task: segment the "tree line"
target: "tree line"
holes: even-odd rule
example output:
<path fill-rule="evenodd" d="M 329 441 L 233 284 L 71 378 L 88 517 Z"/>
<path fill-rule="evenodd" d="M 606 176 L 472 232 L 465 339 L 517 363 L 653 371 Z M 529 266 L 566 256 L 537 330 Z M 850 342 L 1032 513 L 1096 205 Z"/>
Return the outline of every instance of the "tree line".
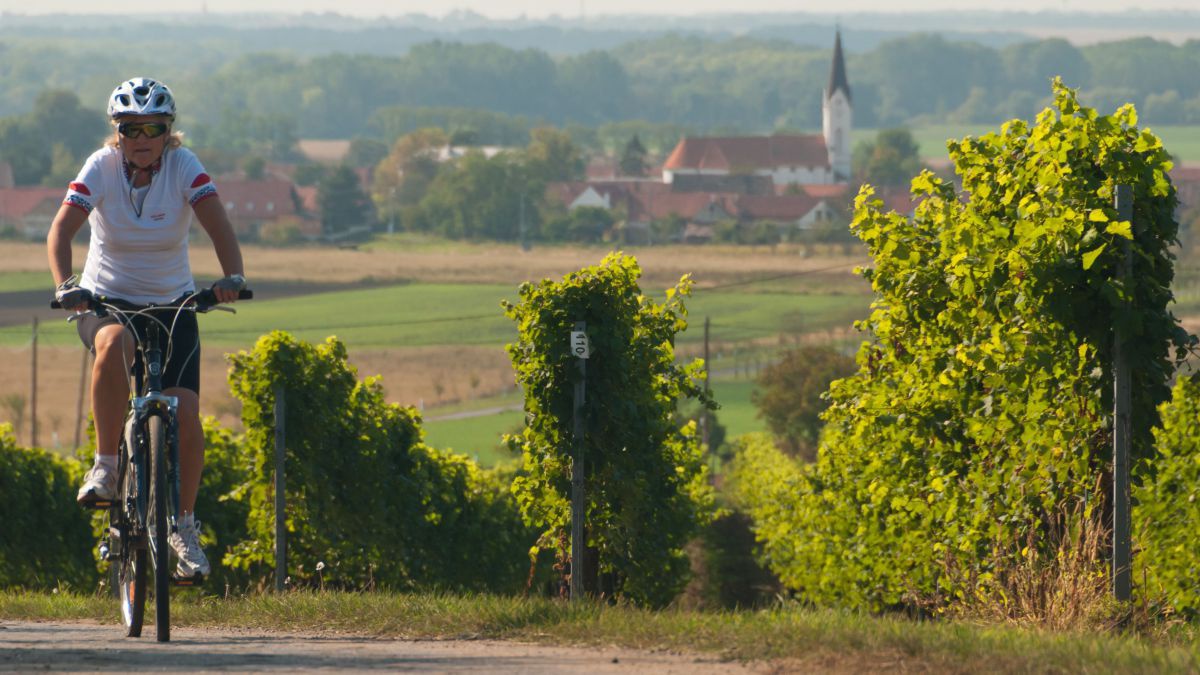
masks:
<path fill-rule="evenodd" d="M 302 137 L 335 138 L 374 136 L 389 142 L 401 133 L 386 110 L 393 107 L 463 109 L 503 115 L 507 124 L 527 128 L 541 124 L 596 126 L 629 120 L 675 125 L 698 131 L 764 132 L 782 128 L 809 129 L 819 127 L 821 92 L 830 71 L 830 49 L 752 37 L 726 39 L 684 34 L 670 34 L 558 58 L 545 50 L 437 41 L 414 45 L 402 55 L 336 54 L 305 56 L 298 49 L 225 55 L 179 44 L 154 75 L 175 86 L 186 126 L 220 144 L 236 145 L 240 137 L 258 141 L 255 130 L 285 128 Z M 1076 47 L 1061 39 L 1037 40 L 996 48 L 930 34 L 914 34 L 881 43 L 872 50 L 847 55 L 857 126 L 878 127 L 934 122 L 991 123 L 1030 115 L 1045 106 L 1048 80 L 1057 74 L 1102 109 L 1133 101 L 1150 123 L 1200 123 L 1200 40 L 1179 45 L 1143 38 Z M 124 52 L 74 43 L 67 45 L 32 39 L 0 41 L 7 68 L 0 75 L 0 87 L 11 94 L 0 102 L 0 117 L 26 113 L 47 83 L 76 92 L 84 102 L 103 101 L 113 83 L 144 67 Z M 196 59 L 185 58 L 191 48 L 197 50 Z"/>

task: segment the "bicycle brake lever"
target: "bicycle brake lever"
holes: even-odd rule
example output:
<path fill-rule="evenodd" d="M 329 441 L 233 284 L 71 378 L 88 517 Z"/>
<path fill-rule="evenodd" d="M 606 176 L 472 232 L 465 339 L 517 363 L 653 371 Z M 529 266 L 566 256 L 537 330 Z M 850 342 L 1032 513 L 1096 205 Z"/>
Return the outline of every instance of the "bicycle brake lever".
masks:
<path fill-rule="evenodd" d="M 234 314 L 238 313 L 235 308 L 225 305 L 215 305 L 211 307 L 206 311 L 222 311 Z"/>

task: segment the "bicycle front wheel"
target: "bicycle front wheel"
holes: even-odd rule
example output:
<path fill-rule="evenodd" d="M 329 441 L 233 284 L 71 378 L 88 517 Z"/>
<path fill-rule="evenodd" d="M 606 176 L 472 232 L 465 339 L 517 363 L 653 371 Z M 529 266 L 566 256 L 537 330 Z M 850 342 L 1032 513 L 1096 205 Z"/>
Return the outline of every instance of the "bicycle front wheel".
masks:
<path fill-rule="evenodd" d="M 169 568 L 169 550 L 168 539 L 169 515 L 167 511 L 167 493 L 166 462 L 167 454 L 165 426 L 162 417 L 151 415 L 148 421 L 148 447 L 150 463 L 150 507 L 149 530 L 150 550 L 154 572 L 155 611 L 156 637 L 159 642 L 169 641 L 170 593 L 171 574 Z"/>
<path fill-rule="evenodd" d="M 115 586 L 120 597 L 122 617 L 127 637 L 140 637 L 143 625 L 147 580 L 147 562 L 146 547 L 136 540 L 137 520 L 136 508 L 130 498 L 137 493 L 137 479 L 135 463 L 127 461 L 128 454 L 123 444 L 121 449 L 123 468 L 117 505 L 113 511 L 113 524 L 121 534 L 121 546 L 114 565 Z"/>

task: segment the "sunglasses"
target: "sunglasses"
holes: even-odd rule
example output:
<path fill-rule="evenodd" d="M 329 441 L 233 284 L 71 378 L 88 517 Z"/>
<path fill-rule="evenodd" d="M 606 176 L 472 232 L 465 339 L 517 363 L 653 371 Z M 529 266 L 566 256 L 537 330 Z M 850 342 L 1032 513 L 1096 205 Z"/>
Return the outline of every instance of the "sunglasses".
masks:
<path fill-rule="evenodd" d="M 121 135 L 127 138 L 134 139 L 142 137 L 151 138 L 157 138 L 161 136 L 169 130 L 169 125 L 164 123 L 146 122 L 126 122 L 118 125 L 118 130 Z"/>

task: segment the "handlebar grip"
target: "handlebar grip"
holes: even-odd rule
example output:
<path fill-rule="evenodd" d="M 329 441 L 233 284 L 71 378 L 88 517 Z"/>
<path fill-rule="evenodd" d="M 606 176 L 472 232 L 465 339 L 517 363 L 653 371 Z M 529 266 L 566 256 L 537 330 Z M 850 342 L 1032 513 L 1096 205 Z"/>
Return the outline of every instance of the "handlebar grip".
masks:
<path fill-rule="evenodd" d="M 62 309 L 62 305 L 56 300 L 52 300 L 50 303 L 50 307 L 53 309 Z"/>
<path fill-rule="evenodd" d="M 238 299 L 243 300 L 253 299 L 254 295 L 253 291 L 250 289 L 243 289 L 239 291 Z"/>

